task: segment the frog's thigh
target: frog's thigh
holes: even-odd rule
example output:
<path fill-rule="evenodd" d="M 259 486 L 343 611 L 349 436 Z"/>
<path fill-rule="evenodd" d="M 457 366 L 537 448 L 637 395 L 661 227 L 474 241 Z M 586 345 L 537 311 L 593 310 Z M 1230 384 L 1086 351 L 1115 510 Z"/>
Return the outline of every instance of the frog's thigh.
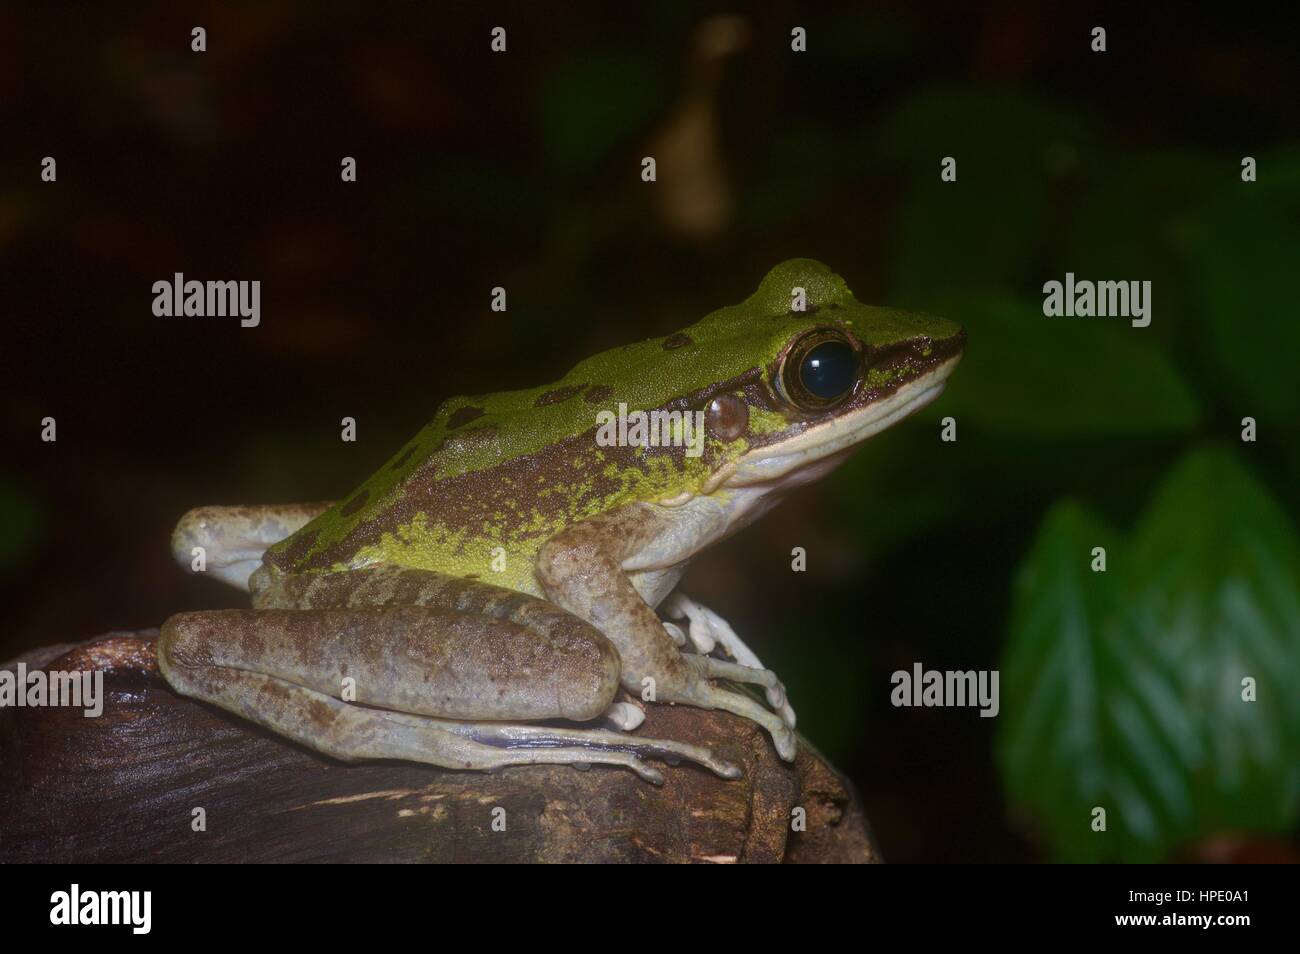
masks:
<path fill-rule="evenodd" d="M 159 644 L 160 669 L 179 692 L 211 702 L 325 754 L 345 760 L 395 758 L 454 768 L 491 769 L 524 764 L 608 764 L 628 767 L 651 782 L 663 781 L 659 772 L 640 761 L 638 754 L 695 761 L 726 777 L 737 777 L 738 770 L 699 747 L 680 742 L 630 738 L 615 732 L 437 719 L 417 712 L 473 718 L 591 718 L 606 710 L 617 686 L 617 654 L 597 631 L 576 635 L 556 646 L 510 623 L 419 607 L 406 606 L 357 610 L 284 611 L 270 610 L 205 612 L 174 616 L 164 624 Z M 335 697 L 347 694 L 349 673 L 355 678 L 355 701 L 407 711 L 359 706 Z M 358 641 L 373 650 L 358 655 Z M 489 648 L 468 644 L 475 638 Z M 526 633 L 532 647 L 519 642 Z"/>
<path fill-rule="evenodd" d="M 171 548 L 174 559 L 186 570 L 193 571 L 196 548 L 202 548 L 206 573 L 243 590 L 248 590 L 248 577 L 260 566 L 265 549 L 291 535 L 333 504 L 323 502 L 257 506 L 207 506 L 194 509 L 183 515 L 172 534 Z"/>
<path fill-rule="evenodd" d="M 406 712 L 452 719 L 531 720 L 560 718 L 583 721 L 596 718 L 610 706 L 618 687 L 619 659 L 616 650 L 597 630 L 579 622 L 558 635 L 545 635 L 511 621 L 437 608 L 404 605 L 310 610 L 230 610 L 181 614 L 165 622 L 158 647 L 165 676 L 180 691 L 198 695 L 211 684 L 211 672 L 251 671 L 347 701 Z M 192 681 L 195 672 L 206 674 L 202 681 Z"/>

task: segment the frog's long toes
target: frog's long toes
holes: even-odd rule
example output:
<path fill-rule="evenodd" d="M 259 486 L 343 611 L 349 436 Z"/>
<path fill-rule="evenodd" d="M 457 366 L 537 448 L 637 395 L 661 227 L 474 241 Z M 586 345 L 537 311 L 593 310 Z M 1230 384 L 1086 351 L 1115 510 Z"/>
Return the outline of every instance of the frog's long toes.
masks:
<path fill-rule="evenodd" d="M 775 747 L 780 758 L 788 762 L 793 762 L 797 754 L 797 736 L 787 728 L 782 731 L 773 731 L 772 736 Z"/>
<path fill-rule="evenodd" d="M 727 779 L 737 779 L 743 776 L 743 771 L 739 766 L 726 762 L 719 762 L 718 766 L 715 770 L 716 774 Z"/>
<path fill-rule="evenodd" d="M 796 726 L 796 715 L 789 703 L 785 703 L 777 709 L 779 714 L 788 728 L 793 730 Z"/>

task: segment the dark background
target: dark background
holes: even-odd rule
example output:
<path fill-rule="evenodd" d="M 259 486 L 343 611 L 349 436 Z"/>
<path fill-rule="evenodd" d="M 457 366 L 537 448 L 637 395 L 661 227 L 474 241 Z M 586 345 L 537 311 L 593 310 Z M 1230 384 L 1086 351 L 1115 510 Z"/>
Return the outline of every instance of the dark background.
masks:
<path fill-rule="evenodd" d="M 240 605 L 240 593 L 181 573 L 170 561 L 167 538 L 178 515 L 198 504 L 335 499 L 359 483 L 454 395 L 545 384 L 588 353 L 678 329 L 751 293 L 770 266 L 795 255 L 825 260 L 865 302 L 931 309 L 967 325 L 970 354 L 940 403 L 871 442 L 844 469 L 693 564 L 685 590 L 723 614 L 787 683 L 805 735 L 857 783 L 887 858 L 894 860 L 1034 860 L 1072 855 L 1045 842 L 1032 810 L 1007 797 L 994 753 L 999 720 L 961 709 L 896 709 L 888 701 L 893 670 L 997 668 L 1013 625 L 1014 580 L 1051 506 L 1080 499 L 1119 528 L 1133 524 L 1174 464 L 1196 448 L 1229 446 L 1276 506 L 1291 543 L 1300 506 L 1294 290 L 1300 181 L 1294 27 L 1233 3 L 1196 12 L 1179 5 L 906 3 L 742 6 L 744 25 L 713 26 L 737 48 L 729 55 L 702 54 L 699 28 L 713 11 L 693 4 L 424 4 L 381 15 L 362 5 L 299 3 L 24 5 L 0 11 L 0 248 L 4 460 L 0 470 L 0 657 L 117 628 L 150 628 L 177 610 Z M 1069 270 L 1083 278 L 1153 279 L 1154 324 L 1041 316 L 1041 284 Z M 151 284 L 179 271 L 192 278 L 262 280 L 262 323 L 153 317 Z M 1157 856 L 1294 857 L 1294 797 L 1269 835 L 1211 811 Z M 673 175 L 711 168 L 719 212 L 696 223 L 672 209 Z M 640 181 L 640 157 L 668 153 L 664 137 L 680 144 L 679 168 L 661 158 L 658 184 Z M 1264 757 L 1294 792 L 1294 744 Z M 1277 634 L 1292 666 L 1300 631 L 1285 606 Z M 1286 540 L 1278 565 L 1283 596 L 1298 585 Z M 1242 186 L 1243 155 L 1261 159 L 1261 183 Z M 938 419 L 957 416 L 959 442 L 939 444 Z M 1257 445 L 1237 440 L 1244 414 L 1260 420 Z M 790 573 L 791 546 L 809 549 L 808 573 Z M 942 156 L 958 158 L 958 183 L 939 183 Z M 790 27 L 808 28 L 809 52 L 790 52 Z M 340 182 L 340 157 L 357 157 L 359 182 Z M 507 28 L 508 54 L 490 53 L 489 30 Z M 341 417 L 358 419 L 359 441 L 339 442 Z M 1108 52 L 1090 52 L 1090 29 L 1108 27 Z M 507 313 L 488 309 L 494 285 L 509 290 Z M 190 52 L 190 28 L 206 27 L 208 52 Z M 58 443 L 41 443 L 40 420 L 57 418 Z M 58 183 L 39 181 L 45 155 L 57 158 Z M 1279 734 L 1295 740 L 1294 710 L 1284 711 Z"/>

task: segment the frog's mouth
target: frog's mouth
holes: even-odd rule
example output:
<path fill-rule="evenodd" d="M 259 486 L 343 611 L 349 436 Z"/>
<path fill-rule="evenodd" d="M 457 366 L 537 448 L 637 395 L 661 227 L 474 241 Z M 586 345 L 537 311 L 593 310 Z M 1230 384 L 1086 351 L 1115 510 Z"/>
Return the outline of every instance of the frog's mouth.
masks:
<path fill-rule="evenodd" d="M 838 414 L 804 429 L 787 439 L 762 446 L 738 458 L 733 465 L 716 474 L 705 492 L 718 487 L 753 487 L 758 485 L 797 484 L 816 479 L 843 460 L 855 446 L 926 406 L 941 394 L 949 376 L 962 356 L 958 353 L 926 373 L 873 403 Z"/>

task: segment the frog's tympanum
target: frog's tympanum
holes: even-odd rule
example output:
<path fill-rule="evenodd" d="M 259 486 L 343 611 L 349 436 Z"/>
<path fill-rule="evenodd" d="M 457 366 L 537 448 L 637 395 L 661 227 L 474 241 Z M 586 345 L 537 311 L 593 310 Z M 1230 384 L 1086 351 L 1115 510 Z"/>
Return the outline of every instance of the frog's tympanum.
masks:
<path fill-rule="evenodd" d="M 935 399 L 960 357 L 965 334 L 942 318 L 861 305 L 838 276 L 812 260 L 793 260 L 775 267 L 746 302 L 714 312 L 681 332 L 591 356 L 550 386 L 446 400 L 430 423 L 355 491 L 333 505 L 200 508 L 184 516 L 173 535 L 174 556 L 188 568 L 202 546 L 208 572 L 251 592 L 253 609 L 183 613 L 165 622 L 158 649 L 161 669 L 170 685 L 340 760 L 400 759 L 459 769 L 487 769 L 541 763 L 622 765 L 657 783 L 663 775 L 643 759 L 687 760 L 732 779 L 740 770 L 701 746 L 633 735 L 644 714 L 638 704 L 615 701 L 621 685 L 637 700 L 727 710 L 763 726 L 783 760 L 796 755 L 795 718 L 781 683 L 718 615 L 674 590 L 693 556 L 758 518 L 791 489 L 821 478 L 862 442 Z M 671 422 L 667 435 L 691 439 L 611 442 L 601 412 Z M 767 705 L 736 685 L 761 687 Z M 701 436 L 682 424 L 703 420 Z M 599 729 L 558 724 L 598 721 Z"/>

